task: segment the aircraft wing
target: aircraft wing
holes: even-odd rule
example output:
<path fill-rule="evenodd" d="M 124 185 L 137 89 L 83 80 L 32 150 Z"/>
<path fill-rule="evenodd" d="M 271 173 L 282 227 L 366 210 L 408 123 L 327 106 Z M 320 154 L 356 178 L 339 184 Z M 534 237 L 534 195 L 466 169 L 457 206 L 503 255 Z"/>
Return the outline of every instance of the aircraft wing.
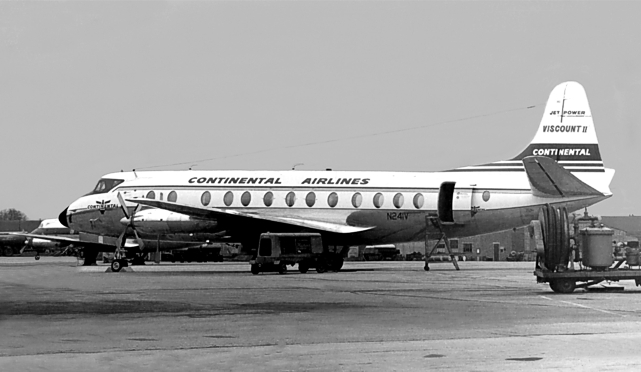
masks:
<path fill-rule="evenodd" d="M 343 234 L 356 233 L 369 230 L 375 227 L 361 227 L 348 225 L 344 223 L 329 222 L 294 216 L 278 216 L 266 215 L 259 212 L 243 212 L 233 209 L 225 209 L 190 206 L 173 202 L 161 201 L 153 199 L 139 199 L 125 199 L 129 202 L 158 208 L 194 217 L 205 219 L 213 219 L 232 216 L 244 219 L 254 219 L 267 221 L 308 228 L 321 231 Z"/>
<path fill-rule="evenodd" d="M 45 235 L 26 233 L 13 232 L 9 234 L 11 235 L 22 236 L 22 237 L 29 238 L 34 238 L 47 240 L 59 242 L 64 243 L 80 243 L 79 239 L 77 238 L 72 238 L 59 236 Z"/>
<path fill-rule="evenodd" d="M 113 249 L 113 245 L 86 241 L 82 241 L 78 238 L 65 237 L 61 236 L 49 235 L 45 235 L 26 233 L 22 233 L 14 232 L 8 234 L 12 235 L 21 236 L 27 238 L 33 238 L 46 240 L 70 244 L 77 244 L 86 247 L 101 249 L 110 248 L 108 249 Z M 126 243 L 124 248 L 133 248 L 138 247 L 138 244 L 134 244 Z"/>
<path fill-rule="evenodd" d="M 559 197 L 582 196 L 602 196 L 603 194 L 585 183 L 579 179 L 552 159 L 544 156 L 531 156 L 523 158 L 523 162 L 533 194 L 542 197 Z"/>

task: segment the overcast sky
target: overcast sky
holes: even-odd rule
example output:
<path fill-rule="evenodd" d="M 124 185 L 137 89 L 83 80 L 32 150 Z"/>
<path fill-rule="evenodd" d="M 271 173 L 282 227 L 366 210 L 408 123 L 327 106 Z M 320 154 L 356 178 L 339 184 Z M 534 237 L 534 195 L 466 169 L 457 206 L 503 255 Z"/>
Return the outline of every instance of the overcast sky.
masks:
<path fill-rule="evenodd" d="M 637 110 L 641 102 L 640 2 L 289 2 L 5 2 L 0 2 L 0 170 L 0 209 L 17 208 L 33 219 L 56 217 L 69 203 L 90 190 L 104 173 L 181 163 L 157 169 L 287 169 L 301 162 L 299 169 L 433 171 L 512 158 L 527 146 L 537 129 L 550 91 L 558 84 L 572 79 L 581 83 L 587 91 L 605 165 L 616 170 L 611 188 L 615 196 L 590 208 L 591 213 L 603 215 L 641 215 L 640 181 L 641 141 Z"/>

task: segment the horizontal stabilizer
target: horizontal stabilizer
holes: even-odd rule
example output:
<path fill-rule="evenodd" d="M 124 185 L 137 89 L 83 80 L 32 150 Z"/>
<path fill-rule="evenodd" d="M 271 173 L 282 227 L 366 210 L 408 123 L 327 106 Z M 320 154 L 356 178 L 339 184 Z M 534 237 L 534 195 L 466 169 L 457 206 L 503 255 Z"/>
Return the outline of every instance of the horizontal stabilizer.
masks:
<path fill-rule="evenodd" d="M 559 197 L 582 196 L 602 196 L 603 194 L 580 180 L 549 157 L 541 156 L 528 156 L 523 159 L 523 162 L 533 194 L 542 197 Z"/>
<path fill-rule="evenodd" d="M 127 199 L 128 202 L 164 209 L 169 211 L 203 219 L 233 218 L 233 217 L 249 219 L 255 219 L 302 227 L 322 231 L 342 234 L 355 233 L 369 230 L 374 227 L 360 227 L 348 225 L 345 223 L 331 222 L 315 220 L 299 216 L 280 216 L 268 215 L 258 212 L 245 212 L 234 209 L 227 209 L 199 207 L 152 199 Z"/>

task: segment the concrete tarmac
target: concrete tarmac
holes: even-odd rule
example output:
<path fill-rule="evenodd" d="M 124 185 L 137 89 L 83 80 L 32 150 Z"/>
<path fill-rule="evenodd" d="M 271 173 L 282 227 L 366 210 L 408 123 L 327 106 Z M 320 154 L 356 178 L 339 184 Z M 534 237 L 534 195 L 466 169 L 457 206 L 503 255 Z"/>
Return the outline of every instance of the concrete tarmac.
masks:
<path fill-rule="evenodd" d="M 292 269 L 285 276 L 274 273 L 251 275 L 247 263 L 163 264 L 156 268 L 149 266 L 133 272 L 105 273 L 107 265 L 89 269 L 77 268 L 75 259 L 44 257 L 39 261 L 17 257 L 0 259 L 0 371 L 248 371 L 416 371 L 579 370 L 583 371 L 638 370 L 641 333 L 641 290 L 631 281 L 620 282 L 626 290 L 614 292 L 588 292 L 581 290 L 569 295 L 554 294 L 547 285 L 536 283 L 531 262 L 460 262 L 461 271 L 455 271 L 451 263 L 431 264 L 431 272 L 423 271 L 423 262 L 347 262 L 342 272 L 318 274 L 313 270 L 303 275 Z"/>

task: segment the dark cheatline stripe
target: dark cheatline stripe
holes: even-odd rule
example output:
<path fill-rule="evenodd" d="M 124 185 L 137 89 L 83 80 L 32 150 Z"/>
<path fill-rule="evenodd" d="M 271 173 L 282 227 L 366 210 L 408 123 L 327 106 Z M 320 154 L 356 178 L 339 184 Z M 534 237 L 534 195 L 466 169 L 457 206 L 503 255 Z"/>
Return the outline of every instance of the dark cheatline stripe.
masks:
<path fill-rule="evenodd" d="M 471 168 L 473 169 L 455 169 L 444 171 L 447 172 L 524 172 L 525 170 L 524 168 L 520 168 L 508 169 L 504 168 L 500 169 L 496 169 L 476 168 L 477 169 Z"/>
<path fill-rule="evenodd" d="M 516 169 L 496 168 L 498 169 L 476 168 L 477 169 L 471 168 L 473 169 L 456 169 L 444 171 L 445 172 L 524 172 L 525 170 L 524 168 Z M 605 169 L 566 169 L 572 173 L 591 172 L 605 172 Z"/>
<path fill-rule="evenodd" d="M 564 162 L 562 161 L 558 164 L 565 167 L 569 166 L 578 167 L 603 167 L 603 162 L 579 162 L 581 163 L 573 162 Z M 517 162 L 505 163 L 490 163 L 479 165 L 475 165 L 472 167 L 515 167 L 522 166 L 522 161 L 515 161 Z"/>
<path fill-rule="evenodd" d="M 519 162 L 505 163 L 491 163 L 479 165 L 474 165 L 474 167 L 517 167 L 521 166 L 522 167 L 523 165 L 521 161 L 517 161 Z"/>
<path fill-rule="evenodd" d="M 587 166 L 594 167 L 602 167 L 605 165 L 601 162 L 587 162 L 577 163 L 563 162 L 559 162 L 560 165 L 566 167 L 570 166 L 577 167 L 589 167 Z"/>

